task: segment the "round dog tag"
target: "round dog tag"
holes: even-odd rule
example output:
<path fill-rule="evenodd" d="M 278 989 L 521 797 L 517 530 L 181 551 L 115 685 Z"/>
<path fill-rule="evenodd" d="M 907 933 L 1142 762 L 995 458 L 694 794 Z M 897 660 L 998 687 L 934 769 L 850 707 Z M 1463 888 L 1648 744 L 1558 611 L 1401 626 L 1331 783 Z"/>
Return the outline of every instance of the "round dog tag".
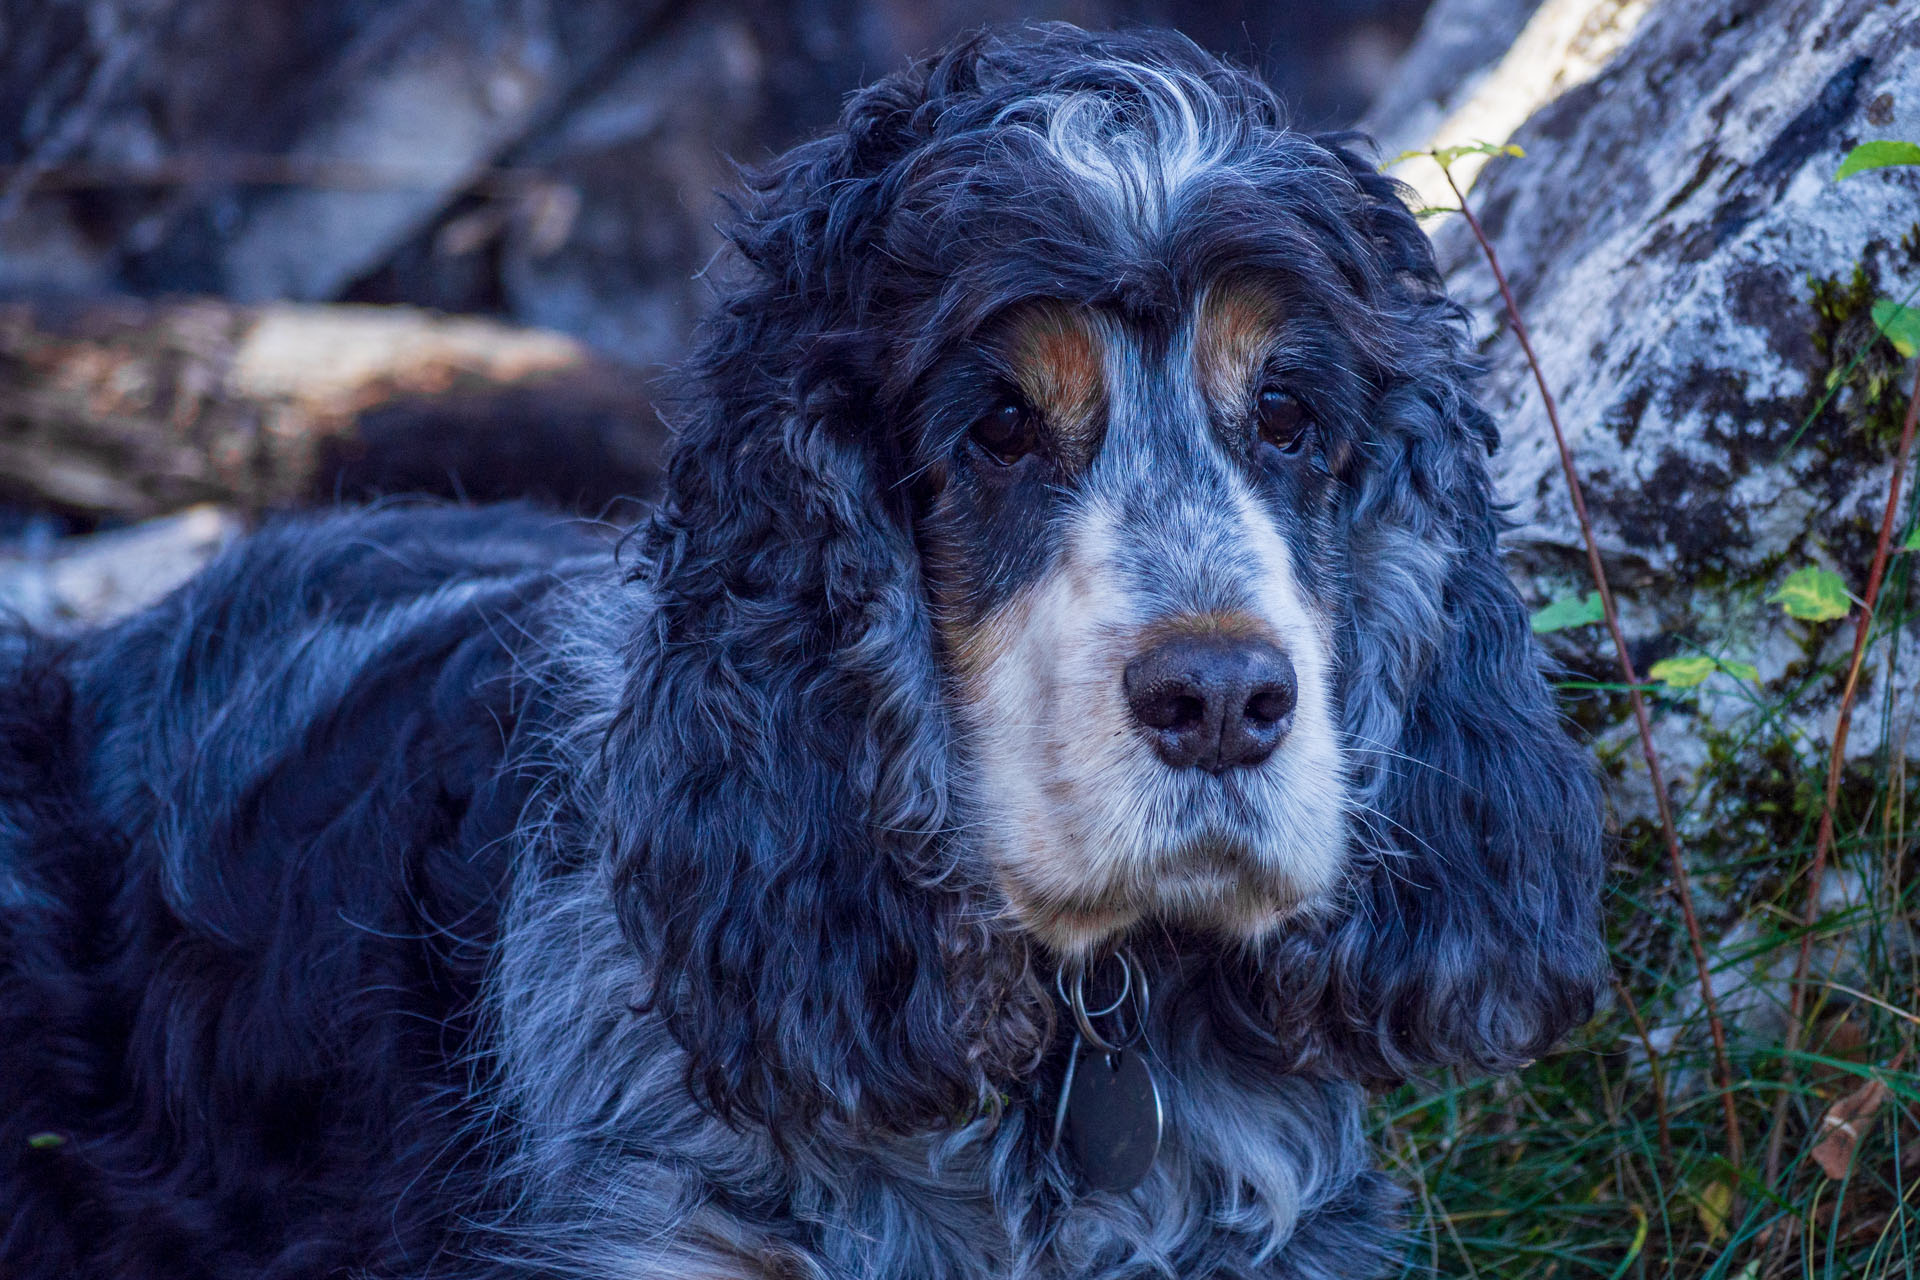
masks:
<path fill-rule="evenodd" d="M 1161 1144 L 1164 1119 L 1160 1096 L 1144 1055 L 1137 1052 L 1101 1053 L 1076 1047 L 1065 1104 L 1065 1127 L 1068 1149 L 1083 1179 L 1093 1188 L 1122 1194 L 1138 1185 L 1153 1165 Z"/>

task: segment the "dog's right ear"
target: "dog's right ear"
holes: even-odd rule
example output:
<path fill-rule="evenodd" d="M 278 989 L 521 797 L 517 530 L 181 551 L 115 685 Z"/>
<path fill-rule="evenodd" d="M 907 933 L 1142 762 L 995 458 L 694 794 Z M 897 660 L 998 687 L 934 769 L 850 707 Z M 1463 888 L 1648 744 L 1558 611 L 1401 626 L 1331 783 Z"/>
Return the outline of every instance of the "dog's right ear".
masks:
<path fill-rule="evenodd" d="M 875 335 L 861 333 L 863 246 L 888 207 L 887 170 L 903 139 L 886 139 L 909 95 L 885 81 L 850 107 L 846 130 L 798 150 L 754 184 L 733 232 L 747 277 L 705 329 L 661 510 L 642 534 L 639 579 L 653 595 L 644 632 L 631 641 L 624 709 L 608 740 L 613 881 L 621 924 L 651 970 L 643 1000 L 687 1050 L 689 1084 L 721 1114 L 782 1129 L 827 1115 L 899 1130 L 970 1116 L 1034 1058 L 1050 1031 L 1050 1006 L 1027 972 L 1023 945 L 999 933 L 989 892 L 953 854 L 948 777 L 952 733 L 933 653 L 935 638 L 885 423 L 871 408 Z"/>
<path fill-rule="evenodd" d="M 1372 411 L 1372 438 L 1349 483 L 1344 515 L 1356 584 L 1343 634 L 1344 712 L 1353 768 L 1357 868 L 1351 909 L 1322 937 L 1304 934 L 1279 949 L 1284 1042 L 1316 1047 L 1336 1070 L 1369 1079 L 1396 1079 L 1440 1065 L 1503 1072 L 1540 1055 L 1591 1014 L 1606 984 L 1607 958 L 1598 918 L 1604 867 L 1603 810 L 1588 754 L 1570 735 L 1543 672 L 1540 649 L 1500 554 L 1501 515 L 1488 463 L 1497 432 L 1475 397 L 1462 314 L 1445 296 L 1426 240 L 1395 183 L 1352 152 L 1333 145 L 1360 198 L 1352 218 L 1375 258 L 1377 334 L 1389 336 L 1399 354 L 1378 376 L 1384 390 Z"/>

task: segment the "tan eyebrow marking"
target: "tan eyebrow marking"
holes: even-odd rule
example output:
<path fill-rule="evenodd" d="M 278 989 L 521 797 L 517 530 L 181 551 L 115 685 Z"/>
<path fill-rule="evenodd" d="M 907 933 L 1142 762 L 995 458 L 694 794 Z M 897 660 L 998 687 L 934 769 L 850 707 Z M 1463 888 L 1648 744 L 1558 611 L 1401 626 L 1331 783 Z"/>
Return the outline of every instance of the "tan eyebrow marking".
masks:
<path fill-rule="evenodd" d="M 1097 447 L 1103 423 L 1106 395 L 1103 341 L 1091 318 L 1060 304 L 1048 303 L 1032 306 L 1012 321 L 1005 347 L 1017 385 L 1032 405 L 1041 411 L 1069 466 L 1086 466 Z"/>
<path fill-rule="evenodd" d="M 1194 325 L 1193 348 L 1196 370 L 1202 388 L 1211 403 L 1220 408 L 1237 408 L 1246 405 L 1283 319 L 1281 304 L 1273 292 L 1254 283 L 1229 281 L 1209 287 L 1198 308 Z"/>

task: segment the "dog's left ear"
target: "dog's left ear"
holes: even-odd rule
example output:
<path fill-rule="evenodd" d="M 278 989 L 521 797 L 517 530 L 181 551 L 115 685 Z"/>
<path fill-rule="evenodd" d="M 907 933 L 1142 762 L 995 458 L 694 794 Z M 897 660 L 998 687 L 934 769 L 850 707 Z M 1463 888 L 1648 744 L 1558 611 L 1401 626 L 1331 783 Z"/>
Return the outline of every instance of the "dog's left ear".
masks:
<path fill-rule="evenodd" d="M 914 548 L 886 504 L 869 460 L 831 421 L 804 410 L 740 424 L 682 442 L 667 509 L 654 526 L 653 622 L 634 646 L 624 716 L 611 738 L 614 785 L 633 789 L 613 818 L 616 898 L 623 926 L 654 971 L 647 999 L 688 1053 L 689 1084 L 720 1114 L 784 1129 L 825 1115 L 902 1131 L 964 1116 L 1035 1053 L 1043 1032 L 1028 1021 L 1022 951 L 997 936 L 985 887 L 971 884 L 949 849 L 949 730 Z"/>
<path fill-rule="evenodd" d="M 999 936 L 989 891 L 954 853 L 949 770 L 952 733 L 933 656 L 935 641 L 902 487 L 891 479 L 888 423 L 870 406 L 874 337 L 850 313 L 842 277 L 864 259 L 858 242 L 882 211 L 887 132 L 907 104 L 886 81 L 854 101 L 845 133 L 799 148 L 756 182 L 733 230 L 748 276 L 708 323 L 693 368 L 698 385 L 671 462 L 664 505 L 642 537 L 640 578 L 653 596 L 631 647 L 623 720 L 609 734 L 613 884 L 622 925 L 652 970 L 645 1001 L 687 1051 L 690 1086 L 722 1116 L 769 1125 L 776 1137 L 823 1116 L 900 1131 L 969 1115 L 1036 1055 L 1049 1012 L 1018 943 Z"/>
<path fill-rule="evenodd" d="M 1339 152 L 1366 198 L 1363 228 L 1385 268 L 1376 307 L 1399 342 L 1345 512 L 1354 571 L 1351 611 L 1341 642 L 1345 725 L 1354 773 L 1360 878 L 1350 912 L 1281 971 L 1313 1002 L 1293 1001 L 1299 1032 L 1352 1074 L 1384 1079 L 1443 1064 L 1504 1071 L 1537 1056 L 1592 1013 L 1607 967 L 1597 919 L 1602 868 L 1602 817 L 1592 766 L 1557 712 L 1527 615 L 1502 563 L 1488 459 L 1498 434 L 1472 395 L 1459 312 L 1442 294 L 1428 244 L 1393 183 L 1347 152 Z"/>

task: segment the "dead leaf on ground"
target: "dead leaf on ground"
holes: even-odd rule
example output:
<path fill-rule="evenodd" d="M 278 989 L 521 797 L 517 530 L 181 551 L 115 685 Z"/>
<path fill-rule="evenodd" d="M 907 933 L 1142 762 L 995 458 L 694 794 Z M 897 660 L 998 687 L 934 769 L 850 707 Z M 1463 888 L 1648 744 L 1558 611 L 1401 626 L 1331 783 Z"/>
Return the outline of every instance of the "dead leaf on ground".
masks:
<path fill-rule="evenodd" d="M 1810 1154 L 1828 1178 L 1838 1181 L 1847 1175 L 1856 1148 L 1872 1119 L 1889 1094 L 1887 1087 L 1877 1079 L 1872 1079 L 1862 1086 L 1838 1099 L 1828 1107 L 1820 1122 L 1821 1137 Z"/>

